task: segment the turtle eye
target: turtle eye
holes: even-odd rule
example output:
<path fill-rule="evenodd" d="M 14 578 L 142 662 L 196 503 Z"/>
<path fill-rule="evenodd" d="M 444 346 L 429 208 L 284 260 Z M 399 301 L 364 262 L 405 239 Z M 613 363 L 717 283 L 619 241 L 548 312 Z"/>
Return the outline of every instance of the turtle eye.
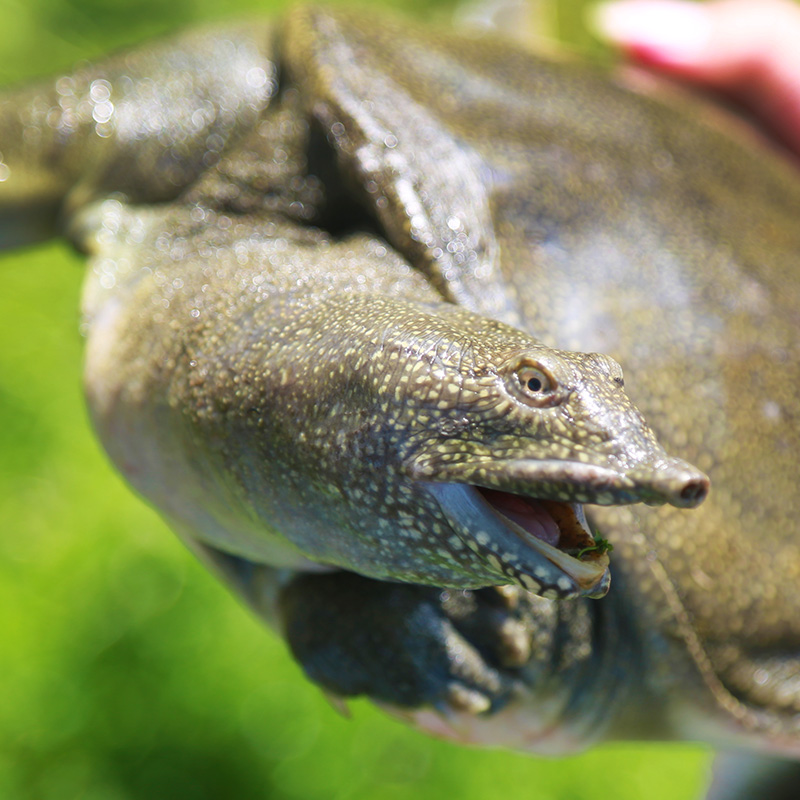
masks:
<path fill-rule="evenodd" d="M 538 398 L 552 391 L 554 387 L 552 379 L 542 369 L 532 366 L 523 366 L 517 372 L 517 377 L 521 387 L 525 393 Z"/>
<path fill-rule="evenodd" d="M 527 368 L 519 373 L 519 378 L 521 383 L 526 390 L 532 394 L 541 394 L 550 390 L 550 379 L 541 370 L 534 368 Z"/>
<path fill-rule="evenodd" d="M 551 405 L 558 400 L 556 396 L 557 384 L 554 378 L 541 365 L 525 363 L 517 367 L 514 372 L 514 384 L 515 394 L 521 399 L 532 405 L 543 406 Z"/>

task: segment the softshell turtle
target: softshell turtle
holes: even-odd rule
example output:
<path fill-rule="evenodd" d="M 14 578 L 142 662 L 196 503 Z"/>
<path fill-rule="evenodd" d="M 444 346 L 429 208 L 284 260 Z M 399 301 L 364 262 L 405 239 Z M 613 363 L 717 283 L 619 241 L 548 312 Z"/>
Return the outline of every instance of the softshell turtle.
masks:
<path fill-rule="evenodd" d="M 250 604 L 282 630 L 308 673 L 335 695 L 367 694 L 446 736 L 552 753 L 567 752 L 605 738 L 689 737 L 798 755 L 798 575 L 795 389 L 798 377 L 800 183 L 779 158 L 731 135 L 685 100 L 655 101 L 579 65 L 543 61 L 502 41 L 426 30 L 362 13 L 299 8 L 282 24 L 197 31 L 4 96 L 0 102 L 2 241 L 6 247 L 63 232 L 92 258 L 85 294 L 88 398 L 99 435 L 124 475 Z M 613 545 L 614 588 L 608 592 L 607 541 Z M 593 539 L 583 517 L 583 503 L 601 538 Z M 625 395 L 620 363 L 636 406 Z"/>

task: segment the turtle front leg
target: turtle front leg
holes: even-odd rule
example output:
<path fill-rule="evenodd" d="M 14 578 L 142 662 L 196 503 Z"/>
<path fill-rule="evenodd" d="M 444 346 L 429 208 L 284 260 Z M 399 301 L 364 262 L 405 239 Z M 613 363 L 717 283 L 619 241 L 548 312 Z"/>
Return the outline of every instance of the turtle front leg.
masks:
<path fill-rule="evenodd" d="M 638 696 L 638 657 L 612 602 L 587 600 L 551 601 L 516 587 L 494 587 L 475 590 L 444 589 L 378 582 L 348 572 L 321 574 L 297 574 L 276 592 L 277 617 L 294 655 L 311 679 L 338 697 L 368 696 L 397 716 L 434 735 L 467 743 L 511 747 L 550 755 L 571 753 L 611 733 Z"/>
<path fill-rule="evenodd" d="M 282 624 L 291 650 L 310 678 L 328 691 L 344 697 L 366 695 L 379 702 L 406 709 L 431 706 L 440 711 L 463 711 L 473 714 L 496 710 L 504 705 L 519 686 L 519 671 L 530 659 L 531 623 L 530 602 L 521 602 L 517 589 L 446 590 L 412 585 L 380 582 L 342 571 L 325 575 L 299 574 L 281 592 L 279 602 Z"/>
<path fill-rule="evenodd" d="M 260 565 L 189 539 L 190 546 L 256 613 L 285 638 L 293 654 L 310 679 L 335 698 L 368 697 L 390 713 L 437 737 L 473 744 L 508 747 L 548 755 L 562 755 L 579 751 L 604 738 L 623 738 L 664 724 L 662 707 L 646 686 L 647 668 L 640 638 L 633 632 L 627 593 L 618 591 L 598 602 L 584 598 L 554 602 L 513 585 L 472 590 L 449 589 L 373 580 L 348 571 L 300 572 Z"/>
<path fill-rule="evenodd" d="M 480 713 L 500 709 L 521 686 L 519 671 L 529 662 L 537 624 L 543 628 L 543 619 L 536 620 L 535 604 L 553 605 L 514 586 L 469 590 L 456 590 L 378 581 L 345 571 L 319 573 L 293 572 L 255 563 L 189 539 L 190 548 L 264 620 L 284 635 L 293 654 L 311 680 L 336 697 L 365 696 L 398 709 L 414 709 L 429 706 L 444 712 Z"/>

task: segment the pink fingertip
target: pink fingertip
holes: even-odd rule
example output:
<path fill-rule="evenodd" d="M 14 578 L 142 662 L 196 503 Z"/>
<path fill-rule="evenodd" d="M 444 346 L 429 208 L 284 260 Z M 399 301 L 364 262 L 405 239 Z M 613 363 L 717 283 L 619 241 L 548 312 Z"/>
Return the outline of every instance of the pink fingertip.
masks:
<path fill-rule="evenodd" d="M 702 5 L 682 0 L 622 0 L 615 2 L 602 4 L 594 9 L 591 24 L 600 35 L 623 49 L 636 58 L 653 64 L 674 65 L 690 64 L 701 59 L 706 54 L 712 31 L 711 17 Z"/>

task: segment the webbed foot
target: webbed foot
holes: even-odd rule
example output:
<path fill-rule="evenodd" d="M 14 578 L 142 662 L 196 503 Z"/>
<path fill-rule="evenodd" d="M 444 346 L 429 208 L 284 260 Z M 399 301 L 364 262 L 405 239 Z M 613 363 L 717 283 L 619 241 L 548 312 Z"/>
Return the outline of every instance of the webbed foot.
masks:
<path fill-rule="evenodd" d="M 410 708 L 432 706 L 438 710 L 477 713 L 497 710 L 505 704 L 519 686 L 518 671 L 531 657 L 531 612 L 525 592 L 514 587 L 456 590 L 374 581 L 351 573 L 339 572 L 330 574 L 301 574 L 282 590 L 280 605 L 287 638 L 294 655 L 310 678 L 330 692 L 345 697 L 364 695 L 393 707 Z"/>

